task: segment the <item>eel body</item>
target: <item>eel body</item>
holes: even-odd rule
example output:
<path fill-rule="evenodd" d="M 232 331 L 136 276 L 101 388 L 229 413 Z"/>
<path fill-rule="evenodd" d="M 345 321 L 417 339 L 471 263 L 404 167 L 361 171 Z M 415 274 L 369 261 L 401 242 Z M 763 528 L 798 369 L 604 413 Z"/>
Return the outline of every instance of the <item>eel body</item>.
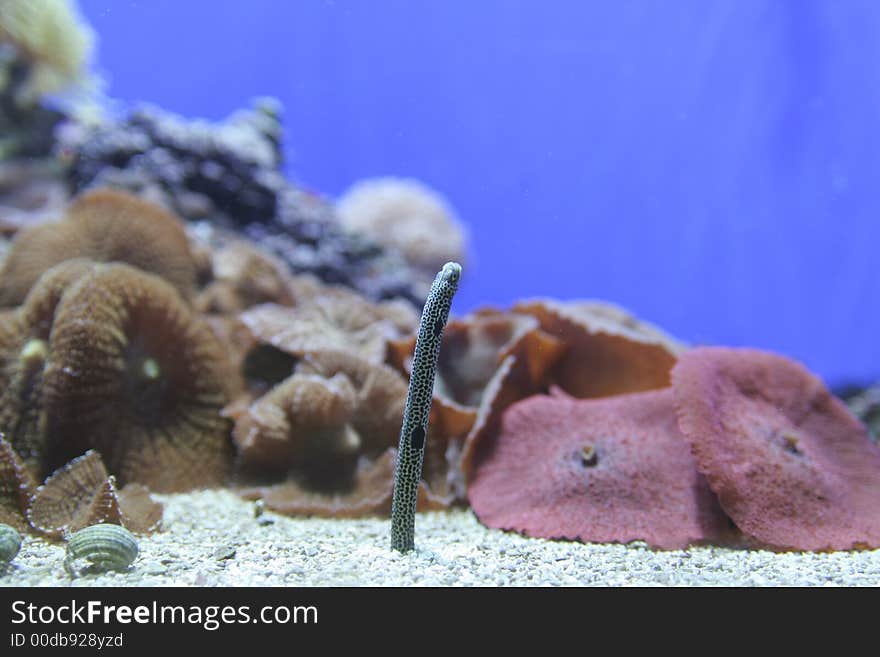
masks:
<path fill-rule="evenodd" d="M 393 490 L 391 542 L 392 548 L 401 552 L 406 552 L 414 548 L 414 526 L 416 506 L 424 456 L 428 421 L 443 329 L 447 321 L 453 297 L 457 289 L 462 267 L 458 263 L 450 262 L 445 264 L 434 279 L 421 316 L 413 360 L 408 392 L 400 435 Z"/>

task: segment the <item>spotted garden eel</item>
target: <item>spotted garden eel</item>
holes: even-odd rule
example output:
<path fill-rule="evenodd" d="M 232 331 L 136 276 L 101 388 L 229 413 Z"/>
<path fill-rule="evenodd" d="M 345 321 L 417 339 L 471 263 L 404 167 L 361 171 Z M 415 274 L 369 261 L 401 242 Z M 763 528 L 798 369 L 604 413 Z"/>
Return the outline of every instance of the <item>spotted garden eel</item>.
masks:
<path fill-rule="evenodd" d="M 425 441 L 442 333 L 448 317 L 453 297 L 457 289 L 462 267 L 456 262 L 447 262 L 434 279 L 421 316 L 413 360 L 408 392 L 400 435 L 393 490 L 391 536 L 392 549 L 405 552 L 414 549 L 414 526 L 416 506 L 425 450 Z"/>

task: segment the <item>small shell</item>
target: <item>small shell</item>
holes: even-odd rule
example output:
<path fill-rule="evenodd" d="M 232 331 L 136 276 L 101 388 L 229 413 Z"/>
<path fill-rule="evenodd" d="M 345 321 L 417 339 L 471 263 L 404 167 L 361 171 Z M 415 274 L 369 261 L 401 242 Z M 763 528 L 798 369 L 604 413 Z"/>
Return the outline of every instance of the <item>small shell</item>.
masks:
<path fill-rule="evenodd" d="M 138 556 L 138 545 L 133 535 L 123 527 L 115 524 L 99 524 L 87 527 L 72 534 L 68 537 L 67 553 L 64 564 L 66 569 L 71 576 L 79 575 L 78 564 L 87 565 L 84 572 L 97 573 L 111 571 L 126 571 Z"/>
<path fill-rule="evenodd" d="M 12 527 L 8 525 L 0 523 L 0 568 L 12 561 L 19 552 L 22 542 L 22 538 L 18 531 Z"/>

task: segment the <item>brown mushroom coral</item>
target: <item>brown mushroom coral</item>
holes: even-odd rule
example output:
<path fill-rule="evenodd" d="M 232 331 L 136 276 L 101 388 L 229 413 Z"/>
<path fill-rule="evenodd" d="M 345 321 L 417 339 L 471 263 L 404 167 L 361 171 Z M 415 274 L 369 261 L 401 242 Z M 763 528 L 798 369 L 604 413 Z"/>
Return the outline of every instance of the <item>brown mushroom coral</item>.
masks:
<path fill-rule="evenodd" d="M 408 387 L 402 376 L 389 367 L 341 351 L 309 353 L 298 365 L 295 374 L 252 403 L 235 402 L 224 411 L 236 420 L 235 433 L 242 466 L 242 494 L 249 498 L 262 497 L 268 508 L 284 513 L 350 516 L 387 512 L 390 508 L 395 454 Z M 450 469 L 458 449 L 448 431 L 463 431 L 460 418 L 454 410 L 437 408 L 431 418 L 431 449 L 427 454 L 421 493 L 421 508 L 443 508 L 463 497 L 462 486 L 455 487 L 455 478 Z M 284 480 L 254 485 L 247 482 L 280 474 Z"/>
<path fill-rule="evenodd" d="M 64 291 L 73 283 L 93 268 L 93 262 L 75 258 L 60 264 L 45 272 L 31 291 L 19 311 L 7 311 L 0 316 L 0 430 L 29 467 L 42 478 L 42 461 L 45 439 L 45 419 L 43 411 L 42 388 L 43 375 L 50 358 L 49 342 L 56 308 Z"/>
<path fill-rule="evenodd" d="M 241 320 L 248 328 L 258 342 L 272 346 L 297 357 L 313 352 L 340 351 L 351 353 L 375 363 L 384 362 L 388 340 L 399 338 L 415 329 L 415 324 L 407 326 L 408 320 L 398 304 L 375 304 L 352 292 L 336 287 L 327 287 L 323 293 L 291 308 L 268 303 L 252 308 L 241 315 Z"/>
<path fill-rule="evenodd" d="M 27 511 L 36 488 L 35 484 L 29 472 L 10 444 L 0 436 L 0 523 L 8 524 L 20 531 L 28 531 L 30 527 L 27 518 Z"/>
<path fill-rule="evenodd" d="M 390 448 L 376 459 L 359 458 L 354 468 L 349 486 L 342 490 L 315 490 L 303 485 L 292 479 L 272 486 L 244 489 L 241 494 L 247 499 L 262 499 L 267 508 L 288 515 L 310 515 L 340 517 L 359 517 L 380 513 L 390 513 L 395 462 L 395 450 Z"/>
<path fill-rule="evenodd" d="M 236 313 L 261 303 L 276 303 L 282 305 L 292 305 L 294 297 L 288 283 L 289 277 L 284 264 L 244 241 L 238 240 L 217 249 L 212 256 L 212 282 L 198 295 L 195 305 L 199 311 L 214 313 Z"/>
<path fill-rule="evenodd" d="M 356 402 L 354 388 L 346 376 L 338 374 L 328 379 L 311 374 L 295 374 L 252 403 L 247 408 L 233 409 L 231 415 L 236 418 L 233 434 L 238 450 L 240 463 L 243 468 L 285 472 L 298 463 L 305 463 L 316 458 L 348 457 L 357 452 L 361 440 L 351 424 Z"/>
<path fill-rule="evenodd" d="M 195 284 L 196 266 L 190 250 L 187 236 L 179 220 L 159 206 L 127 193 L 106 189 L 84 193 L 72 203 L 63 221 L 38 224 L 21 230 L 17 235 L 0 273 L 0 306 L 18 305 L 46 269 L 66 260 L 81 257 L 100 262 L 123 262 L 163 277 L 173 285 L 187 298 L 191 295 Z"/>
<path fill-rule="evenodd" d="M 802 365 L 780 355 L 749 349 L 702 347 L 687 352 L 672 371 L 680 428 L 692 447 L 700 471 L 704 473 L 726 512 L 743 532 L 768 545 L 783 549 L 816 550 L 880 547 L 880 448 L 871 441 L 866 429 L 826 387 Z"/>
<path fill-rule="evenodd" d="M 138 484 L 130 484 L 120 492 L 116 490 L 115 478 L 108 473 L 97 452 L 90 451 L 54 472 L 36 492 L 28 513 L 28 517 L 33 527 L 47 536 L 58 538 L 88 526 L 102 523 L 119 524 L 133 532 L 146 533 L 153 531 L 158 527 L 162 517 L 162 506 L 150 498 L 148 490 Z"/>
<path fill-rule="evenodd" d="M 563 302 L 547 299 L 534 299 L 516 303 L 513 310 L 536 317 L 544 331 L 561 340 L 567 345 L 566 355 L 557 364 L 550 375 L 553 381 L 568 393 L 579 398 L 599 397 L 660 388 L 670 385 L 670 370 L 685 347 L 655 327 L 635 318 L 621 308 L 602 302 Z"/>
<path fill-rule="evenodd" d="M 122 484 L 139 482 L 161 492 L 191 489 L 223 482 L 232 458 L 227 422 L 218 412 L 227 401 L 230 372 L 226 352 L 209 327 L 190 311 L 175 289 L 163 280 L 123 264 L 100 265 L 65 292 L 57 310 L 50 343 L 52 359 L 43 379 L 47 427 L 47 467 L 55 468 L 88 449 L 96 449 Z"/>
<path fill-rule="evenodd" d="M 504 412 L 498 434 L 484 447 L 474 465 L 474 475 L 467 492 L 472 506 L 480 521 L 490 527 L 518 531 L 530 536 L 598 542 L 628 542 L 640 539 L 660 548 L 682 548 L 694 542 L 720 539 L 728 524 L 704 478 L 698 474 L 687 444 L 677 429 L 672 391 L 668 389 L 581 401 L 562 394 L 535 396 L 514 404 Z"/>
<path fill-rule="evenodd" d="M 301 365 L 302 371 L 313 371 L 329 377 L 343 372 L 356 386 L 358 402 L 352 424 L 363 438 L 365 454 L 383 453 L 398 442 L 408 387 L 403 377 L 390 367 L 370 363 L 347 354 L 329 352 L 309 355 Z M 463 439 L 473 422 L 475 415 L 473 411 L 435 396 L 430 412 L 427 444 L 419 493 L 419 509 L 444 508 L 464 499 L 464 489 L 458 473 L 458 457 Z"/>
<path fill-rule="evenodd" d="M 18 455 L 25 459 L 36 472 L 38 468 L 45 433 L 39 428 L 41 404 L 38 391 L 39 384 L 48 354 L 47 342 L 37 339 L 31 340 L 27 337 L 18 313 L 3 313 L 0 317 L 0 400 L 0 429 Z"/>

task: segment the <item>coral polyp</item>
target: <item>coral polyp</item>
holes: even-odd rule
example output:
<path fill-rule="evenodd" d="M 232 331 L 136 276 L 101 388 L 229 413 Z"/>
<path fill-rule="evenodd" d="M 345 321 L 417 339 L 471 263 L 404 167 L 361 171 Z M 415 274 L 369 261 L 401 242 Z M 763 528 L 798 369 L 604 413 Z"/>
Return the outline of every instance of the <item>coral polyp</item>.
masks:
<path fill-rule="evenodd" d="M 231 455 L 228 423 L 218 412 L 228 400 L 231 375 L 225 350 L 209 328 L 187 306 L 174 288 L 163 280 L 123 264 L 100 265 L 62 298 L 50 344 L 54 358 L 45 375 L 45 408 L 53 468 L 89 449 L 97 449 L 122 485 L 137 481 L 162 492 L 222 483 L 227 473 Z"/>

